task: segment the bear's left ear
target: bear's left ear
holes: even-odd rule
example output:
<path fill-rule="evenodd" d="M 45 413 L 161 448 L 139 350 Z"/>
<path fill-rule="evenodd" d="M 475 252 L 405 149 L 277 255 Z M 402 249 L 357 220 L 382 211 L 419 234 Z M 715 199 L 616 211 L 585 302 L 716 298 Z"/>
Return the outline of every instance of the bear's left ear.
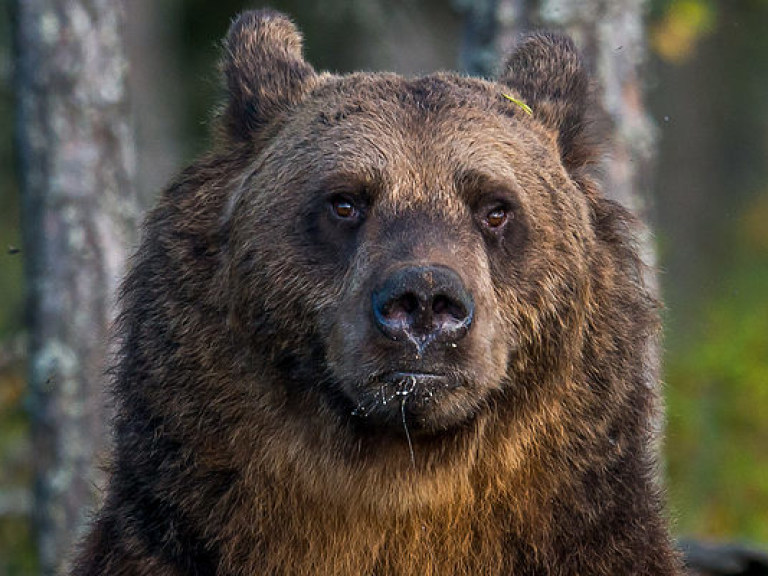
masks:
<path fill-rule="evenodd" d="M 301 100 L 315 74 L 313 68 L 304 61 L 302 53 L 302 38 L 295 25 L 284 15 L 275 11 L 266 9 L 246 12 L 240 15 L 231 25 L 224 41 L 224 57 L 221 66 L 225 77 L 228 94 L 228 100 L 223 119 L 228 135 L 237 140 L 248 141 L 274 119 Z"/>
<path fill-rule="evenodd" d="M 509 57 L 498 81 L 514 89 L 531 109 L 534 117 L 556 132 L 563 162 L 569 169 L 585 163 L 587 152 L 580 144 L 584 129 L 589 85 L 588 75 L 577 49 L 569 37 L 556 34 L 538 32 L 525 37 Z"/>

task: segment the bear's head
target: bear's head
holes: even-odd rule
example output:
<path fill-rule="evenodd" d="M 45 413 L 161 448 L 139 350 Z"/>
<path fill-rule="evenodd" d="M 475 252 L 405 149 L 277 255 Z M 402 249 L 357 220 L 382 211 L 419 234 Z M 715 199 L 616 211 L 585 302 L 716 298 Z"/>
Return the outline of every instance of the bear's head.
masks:
<path fill-rule="evenodd" d="M 289 19 L 272 11 L 248 12 L 233 23 L 225 42 L 226 101 L 218 117 L 216 147 L 173 184 L 150 217 L 144 248 L 126 285 L 124 347 L 118 390 L 127 406 L 142 406 L 155 439 L 159 430 L 218 462 L 231 451 L 245 470 L 267 469 L 288 483 L 301 474 L 310 490 L 323 486 L 324 496 L 363 494 L 387 475 L 434 474 L 464 482 L 477 457 L 495 458 L 506 471 L 525 460 L 572 466 L 580 450 L 590 459 L 643 448 L 654 397 L 648 386 L 648 342 L 655 330 L 654 303 L 643 286 L 641 266 L 631 240 L 626 211 L 601 196 L 588 173 L 597 156 L 584 134 L 588 83 L 583 64 L 569 38 L 537 33 L 521 41 L 494 82 L 442 73 L 408 80 L 397 75 L 364 73 L 341 76 L 315 72 L 302 58 L 301 37 Z M 408 501 L 392 482 L 375 497 L 394 506 Z M 424 482 L 423 498 L 431 498 L 442 489 Z"/>
<path fill-rule="evenodd" d="M 602 195 L 590 173 L 599 158 L 586 131 L 588 78 L 571 40 L 553 34 L 534 34 L 521 41 L 494 82 L 445 73 L 410 79 L 391 74 L 363 73 L 341 76 L 315 72 L 302 58 L 301 38 L 289 19 L 272 11 L 247 12 L 233 23 L 225 42 L 226 99 L 217 116 L 215 145 L 170 184 L 146 220 L 144 236 L 124 286 L 116 383 L 116 444 L 108 495 L 84 555 L 92 573 L 361 574 L 677 574 L 662 515 L 654 469 L 656 303 L 645 286 L 629 213 Z"/>
<path fill-rule="evenodd" d="M 228 202 L 225 215 L 232 261 L 229 282 L 238 329 L 258 335 L 263 326 L 282 326 L 279 345 L 290 350 L 293 374 L 322 389 L 333 408 L 363 428 L 402 430 L 403 420 L 415 434 L 439 434 L 465 424 L 487 408 L 497 395 L 527 384 L 519 379 L 530 363 L 574 361 L 568 352 L 578 346 L 589 290 L 588 256 L 593 239 L 587 198 L 569 172 L 579 170 L 587 160 L 577 148 L 587 88 L 586 76 L 572 43 L 563 37 L 539 34 L 526 39 L 511 57 L 497 83 L 443 74 L 410 80 L 387 74 L 319 75 L 302 59 L 300 35 L 288 20 L 274 12 L 247 13 L 233 24 L 226 41 L 227 57 L 223 65 L 230 97 L 223 115 L 224 138 L 251 148 L 253 159 Z"/>

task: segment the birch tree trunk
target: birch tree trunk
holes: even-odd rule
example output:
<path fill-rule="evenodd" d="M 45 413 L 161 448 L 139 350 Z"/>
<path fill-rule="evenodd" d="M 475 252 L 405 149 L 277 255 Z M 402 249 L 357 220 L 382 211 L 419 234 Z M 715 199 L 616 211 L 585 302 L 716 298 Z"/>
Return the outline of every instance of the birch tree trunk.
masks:
<path fill-rule="evenodd" d="M 137 212 L 133 189 L 134 151 L 126 97 L 126 62 L 122 40 L 123 6 L 119 0 L 15 0 L 15 40 L 17 107 L 17 138 L 28 298 L 29 346 L 29 399 L 35 454 L 34 520 L 43 574 L 59 572 L 88 511 L 94 504 L 104 480 L 94 465 L 108 442 L 104 388 L 110 324 L 114 315 L 113 301 L 135 228 Z"/>

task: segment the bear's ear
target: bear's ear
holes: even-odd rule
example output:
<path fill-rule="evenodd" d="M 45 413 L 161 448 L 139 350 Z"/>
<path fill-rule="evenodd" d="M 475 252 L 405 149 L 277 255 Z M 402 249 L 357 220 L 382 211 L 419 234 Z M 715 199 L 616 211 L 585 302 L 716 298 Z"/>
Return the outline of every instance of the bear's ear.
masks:
<path fill-rule="evenodd" d="M 589 153 L 582 144 L 589 88 L 589 79 L 580 55 L 572 40 L 568 36 L 538 32 L 525 37 L 507 59 L 499 81 L 516 90 L 530 108 L 535 118 L 557 133 L 561 155 L 566 167 L 573 168 L 586 162 Z"/>
<path fill-rule="evenodd" d="M 235 140 L 248 141 L 269 123 L 301 100 L 315 74 L 313 68 L 304 61 L 302 53 L 302 38 L 295 25 L 284 15 L 271 10 L 258 10 L 242 13 L 231 25 L 224 41 L 224 57 L 221 65 L 225 78 L 228 94 L 228 99 L 223 119 L 226 132 Z"/>

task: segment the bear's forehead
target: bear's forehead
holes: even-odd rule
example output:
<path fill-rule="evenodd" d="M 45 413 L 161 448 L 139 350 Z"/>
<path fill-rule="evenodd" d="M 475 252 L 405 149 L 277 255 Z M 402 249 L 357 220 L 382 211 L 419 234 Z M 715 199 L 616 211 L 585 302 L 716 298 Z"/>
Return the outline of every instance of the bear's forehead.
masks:
<path fill-rule="evenodd" d="M 449 115 L 453 117 L 470 116 L 479 112 L 487 114 L 509 112 L 509 116 L 515 116 L 515 110 L 505 105 L 502 87 L 486 81 L 449 74 L 437 74 L 415 78 L 405 78 L 392 74 L 355 74 L 349 76 L 331 79 L 321 83 L 310 97 L 317 105 L 315 110 L 318 122 L 331 126 L 353 117 L 373 116 L 398 123 L 418 124 L 418 120 L 425 121 L 438 119 Z"/>
<path fill-rule="evenodd" d="M 551 139 L 540 124 L 512 100 L 520 101 L 509 88 L 492 82 L 443 73 L 412 79 L 390 74 L 356 74 L 323 82 L 305 101 L 295 134 L 320 146 L 325 154 L 340 149 L 356 148 L 369 153 L 418 159 L 425 155 L 489 158 L 503 148 L 519 157 L 545 152 L 552 156 Z"/>
<path fill-rule="evenodd" d="M 359 187 L 378 191 L 377 199 L 398 214 L 424 204 L 450 206 L 470 182 L 492 182 L 506 188 L 521 190 L 538 188 L 543 174 L 548 178 L 563 171 L 554 139 L 541 125 L 503 95 L 510 90 L 495 83 L 445 74 L 409 79 L 390 74 L 358 74 L 339 78 L 327 78 L 303 99 L 288 116 L 279 132 L 255 160 L 259 185 L 293 192 L 296 199 L 326 192 L 337 187 Z"/>
<path fill-rule="evenodd" d="M 504 96 L 510 90 L 496 83 L 447 74 L 440 74 L 410 79 L 391 74 L 356 74 L 350 76 L 328 79 L 308 95 L 271 153 L 276 157 L 285 155 L 304 177 L 323 179 L 329 174 L 335 173 L 382 181 L 389 190 L 413 198 L 413 191 L 420 189 L 449 188 L 465 174 L 479 174 L 491 179 L 515 183 L 523 169 L 543 169 L 557 161 L 557 155 L 540 126 L 519 107 Z M 285 162 L 279 165 L 284 174 Z"/>

